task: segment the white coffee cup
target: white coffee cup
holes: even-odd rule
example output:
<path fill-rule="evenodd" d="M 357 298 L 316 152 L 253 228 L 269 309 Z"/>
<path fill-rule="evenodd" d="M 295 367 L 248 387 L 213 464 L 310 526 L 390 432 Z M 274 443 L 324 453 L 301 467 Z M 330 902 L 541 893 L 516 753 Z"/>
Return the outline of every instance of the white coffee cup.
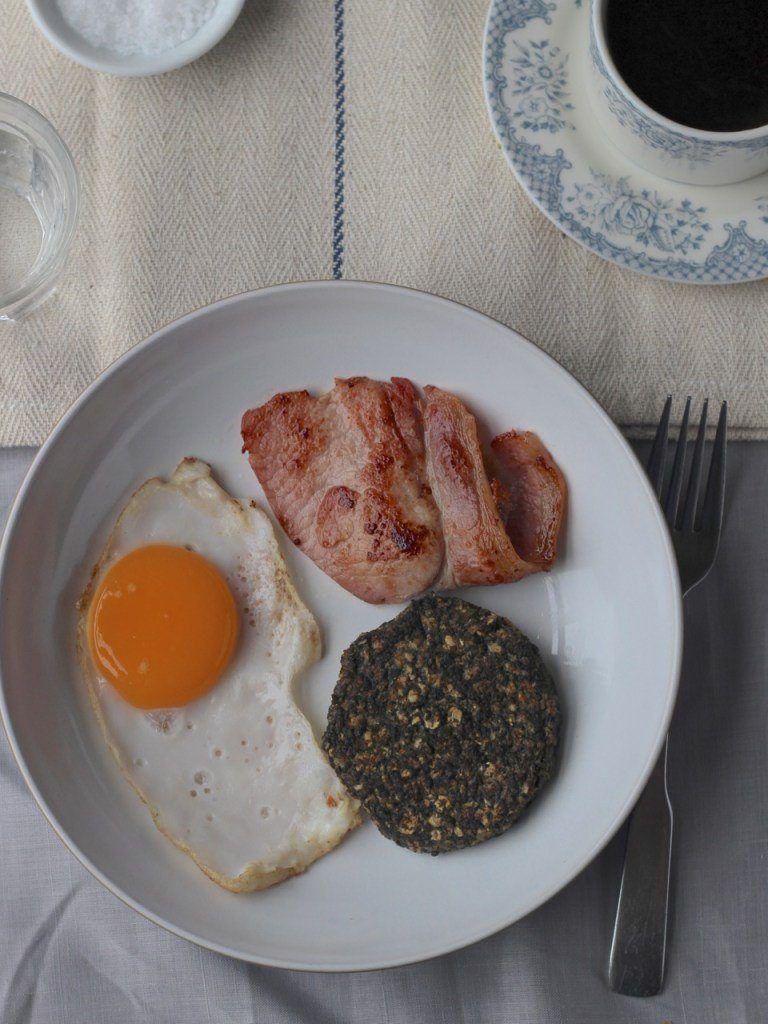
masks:
<path fill-rule="evenodd" d="M 654 111 L 630 90 L 615 66 L 607 44 L 605 25 L 608 0 L 591 0 L 590 42 L 588 88 L 594 115 L 602 131 L 630 160 L 642 168 L 664 178 L 692 184 L 709 185 L 730 184 L 748 179 L 768 170 L 768 125 L 737 132 L 702 131 L 679 124 Z"/>

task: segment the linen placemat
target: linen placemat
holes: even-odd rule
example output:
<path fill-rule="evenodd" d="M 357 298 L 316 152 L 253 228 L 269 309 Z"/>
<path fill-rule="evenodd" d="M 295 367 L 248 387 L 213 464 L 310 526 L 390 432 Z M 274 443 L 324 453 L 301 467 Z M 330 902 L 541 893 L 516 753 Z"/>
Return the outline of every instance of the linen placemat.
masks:
<path fill-rule="evenodd" d="M 532 206 L 514 179 L 491 133 L 482 91 L 481 48 L 488 0 L 249 0 L 227 39 L 203 59 L 180 71 L 147 79 L 118 79 L 81 69 L 53 50 L 35 30 L 22 0 L 3 0 L 0 12 L 0 89 L 24 99 L 50 118 L 72 149 L 83 185 L 83 213 L 68 271 L 55 298 L 20 325 L 0 325 L 0 444 L 38 443 L 81 390 L 120 353 L 167 321 L 227 294 L 283 281 L 338 277 L 388 281 L 425 289 L 466 303 L 514 327 L 564 363 L 630 432 L 654 422 L 666 393 L 727 397 L 738 436 L 768 437 L 768 361 L 763 353 L 768 282 L 705 288 L 657 282 L 609 265 L 567 238 Z"/>

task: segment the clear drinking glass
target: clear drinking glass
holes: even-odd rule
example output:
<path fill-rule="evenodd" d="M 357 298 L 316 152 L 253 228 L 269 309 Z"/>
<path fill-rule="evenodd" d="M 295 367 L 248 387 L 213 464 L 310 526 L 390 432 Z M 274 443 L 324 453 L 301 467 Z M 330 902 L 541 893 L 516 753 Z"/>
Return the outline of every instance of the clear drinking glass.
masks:
<path fill-rule="evenodd" d="M 42 115 L 22 101 L 0 92 L 0 320 L 17 321 L 41 304 L 54 290 L 64 268 L 77 221 L 79 201 L 78 179 L 70 152 L 51 125 Z"/>

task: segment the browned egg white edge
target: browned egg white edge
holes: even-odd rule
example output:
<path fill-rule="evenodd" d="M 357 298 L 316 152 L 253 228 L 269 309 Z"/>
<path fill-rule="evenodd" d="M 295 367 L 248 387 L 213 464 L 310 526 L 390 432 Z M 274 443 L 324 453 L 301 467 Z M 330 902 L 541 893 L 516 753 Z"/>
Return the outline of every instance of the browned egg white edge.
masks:
<path fill-rule="evenodd" d="M 188 462 L 206 466 L 209 475 L 227 501 L 232 504 L 239 515 L 245 515 L 246 510 L 243 505 L 216 482 L 209 464 L 192 456 L 184 457 L 167 480 L 159 475 L 149 478 L 137 487 L 126 501 L 102 548 L 102 554 L 91 569 L 88 581 L 75 603 L 78 618 L 75 641 L 77 662 L 87 686 L 89 700 L 105 743 L 124 778 L 149 811 L 155 826 L 174 846 L 188 856 L 206 876 L 221 887 L 233 893 L 246 893 L 260 891 L 305 871 L 312 863 L 331 851 L 352 831 L 359 826 L 362 820 L 358 802 L 346 795 L 352 806 L 357 805 L 349 827 L 344 834 L 312 848 L 316 855 L 307 863 L 289 867 L 265 870 L 261 861 L 250 862 L 238 876 L 224 876 L 204 862 L 184 841 L 167 830 L 162 823 L 159 809 L 148 800 L 131 775 L 119 750 L 112 741 L 100 704 L 96 687 L 97 675 L 90 655 L 86 633 L 89 606 L 92 599 L 95 585 L 109 559 L 115 536 L 130 505 L 144 487 L 153 483 L 167 484 L 179 468 Z M 275 537 L 280 558 L 279 569 L 290 594 L 302 604 L 279 550 L 279 543 Z M 319 629 L 315 630 L 312 655 L 314 663 L 323 656 Z M 327 757 L 315 737 L 316 747 L 327 762 Z M 251 499 L 249 507 L 260 510 L 260 506 Z M 339 788 L 346 794 L 340 781 Z"/>

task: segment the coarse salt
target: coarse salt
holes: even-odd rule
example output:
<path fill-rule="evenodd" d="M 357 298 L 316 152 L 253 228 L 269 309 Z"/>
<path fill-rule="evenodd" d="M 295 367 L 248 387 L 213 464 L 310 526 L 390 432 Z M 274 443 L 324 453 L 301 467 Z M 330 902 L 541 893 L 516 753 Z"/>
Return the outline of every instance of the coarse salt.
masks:
<path fill-rule="evenodd" d="M 218 0 L 56 0 L 61 13 L 68 25 L 92 46 L 107 49 L 120 56 L 136 54 L 151 55 L 167 51 L 190 39 L 213 14 Z"/>

